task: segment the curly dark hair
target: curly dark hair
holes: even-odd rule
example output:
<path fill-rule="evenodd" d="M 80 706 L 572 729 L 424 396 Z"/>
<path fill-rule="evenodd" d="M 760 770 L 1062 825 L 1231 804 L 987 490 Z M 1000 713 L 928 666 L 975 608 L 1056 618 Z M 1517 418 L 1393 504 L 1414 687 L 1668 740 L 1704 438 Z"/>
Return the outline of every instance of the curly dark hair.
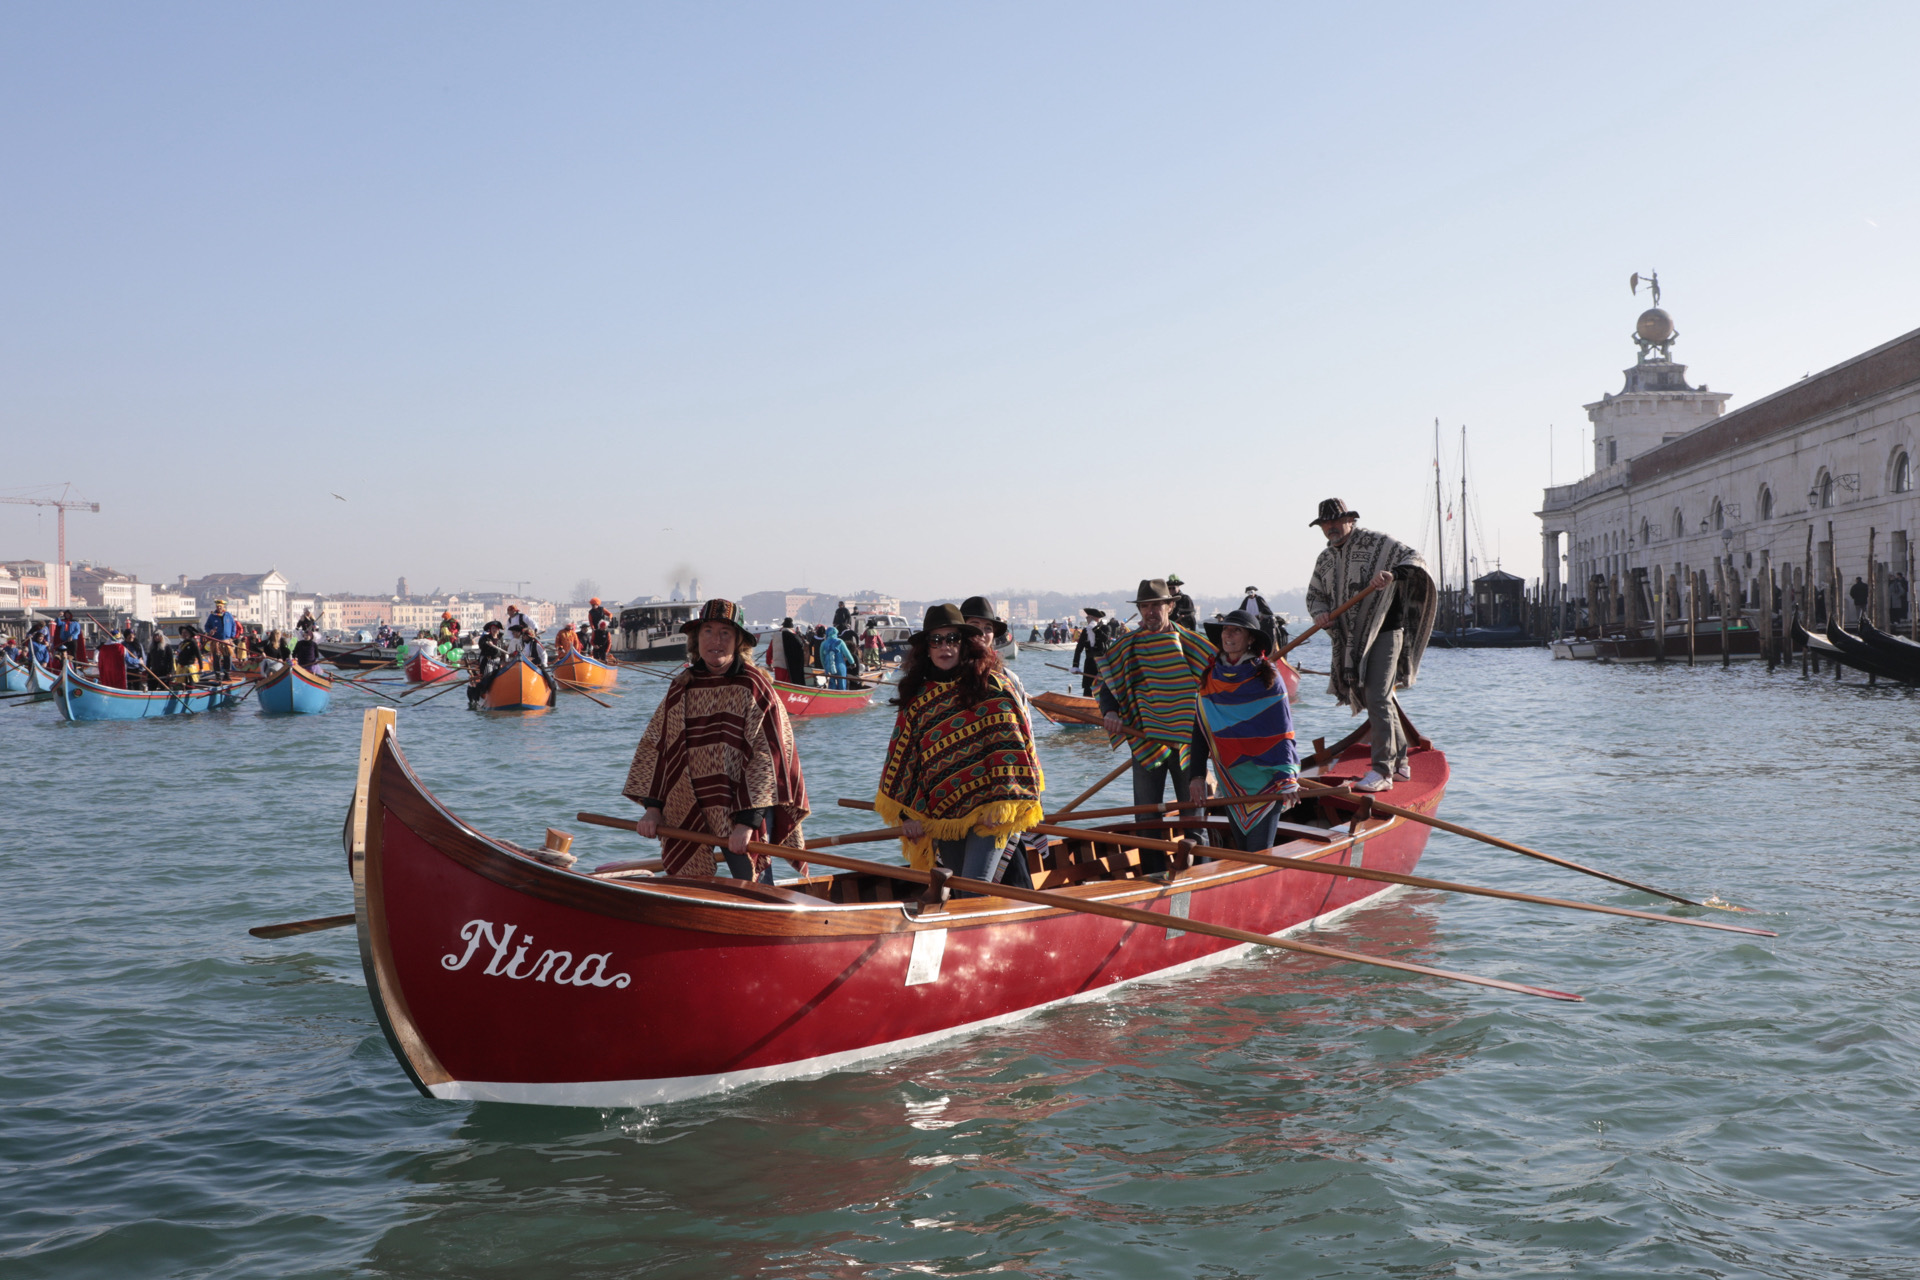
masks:
<path fill-rule="evenodd" d="M 962 704 L 970 708 L 991 694 L 987 686 L 988 677 L 1003 670 L 1002 661 L 982 633 L 971 627 L 965 627 L 960 662 Z M 929 656 L 926 634 L 923 630 L 911 636 L 902 666 L 897 696 L 891 700 L 891 705 L 903 705 L 910 702 L 922 692 L 935 669 Z"/>

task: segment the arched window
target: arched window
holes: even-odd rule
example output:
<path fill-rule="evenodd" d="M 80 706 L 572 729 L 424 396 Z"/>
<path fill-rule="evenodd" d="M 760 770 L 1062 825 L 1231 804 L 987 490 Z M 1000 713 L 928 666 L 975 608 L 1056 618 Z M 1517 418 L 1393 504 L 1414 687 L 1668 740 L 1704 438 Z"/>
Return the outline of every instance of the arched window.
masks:
<path fill-rule="evenodd" d="M 1911 492 L 1914 486 L 1913 468 L 1910 454 L 1902 448 L 1894 457 L 1892 472 L 1892 491 L 1896 493 Z"/>
<path fill-rule="evenodd" d="M 1820 473 L 1817 481 L 1818 505 L 1821 509 L 1832 508 L 1834 500 L 1834 482 L 1831 473 L 1823 468 Z"/>
<path fill-rule="evenodd" d="M 1767 522 L 1773 518 L 1773 497 L 1770 486 L 1762 485 L 1758 497 L 1759 519 Z"/>
<path fill-rule="evenodd" d="M 1711 516 L 1713 529 L 1717 532 L 1725 528 L 1724 508 L 1720 500 L 1714 499 Z"/>
<path fill-rule="evenodd" d="M 1650 523 L 1644 516 L 1640 527 L 1639 538 L 1640 544 L 1643 548 L 1650 544 Z"/>
<path fill-rule="evenodd" d="M 1676 508 L 1673 513 L 1673 537 L 1677 539 L 1684 538 L 1686 531 L 1684 514 L 1681 509 Z"/>

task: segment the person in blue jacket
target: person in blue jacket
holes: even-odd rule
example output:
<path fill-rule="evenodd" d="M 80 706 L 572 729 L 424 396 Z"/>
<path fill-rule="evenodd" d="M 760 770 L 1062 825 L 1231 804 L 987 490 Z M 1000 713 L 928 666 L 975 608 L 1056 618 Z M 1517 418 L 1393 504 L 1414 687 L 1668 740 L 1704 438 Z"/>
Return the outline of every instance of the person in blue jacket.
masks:
<path fill-rule="evenodd" d="M 848 687 L 847 676 L 852 660 L 851 652 L 838 632 L 828 629 L 819 642 L 819 658 L 822 666 L 829 676 L 829 689 L 844 690 Z"/>
<path fill-rule="evenodd" d="M 209 641 L 215 671 L 223 675 L 230 673 L 233 667 L 234 641 L 238 631 L 237 622 L 233 615 L 227 612 L 225 599 L 215 599 L 213 610 L 208 616 L 202 629 L 203 633 Z"/>

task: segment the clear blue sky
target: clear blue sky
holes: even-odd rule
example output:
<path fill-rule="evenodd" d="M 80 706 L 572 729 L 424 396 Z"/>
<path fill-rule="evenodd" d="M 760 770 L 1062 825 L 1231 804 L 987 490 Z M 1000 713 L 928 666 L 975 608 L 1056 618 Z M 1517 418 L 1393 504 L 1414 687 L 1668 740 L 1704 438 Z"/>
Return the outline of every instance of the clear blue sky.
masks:
<path fill-rule="evenodd" d="M 1416 538 L 1426 527 L 1432 421 L 1470 426 L 1487 552 L 1530 578 L 1538 572 L 1537 508 L 1555 423 L 1560 481 L 1585 469 L 1585 402 L 1618 387 L 1637 310 L 1626 276 L 1657 267 L 1694 377 L 1745 401 L 1920 324 L 1920 7 L 1909 5 L 739 5 L 11 5 L 0 20 L 1 488 L 71 480 L 104 510 L 70 519 L 70 553 L 152 576 L 278 567 L 309 590 L 480 587 L 520 578 L 553 595 L 588 577 L 616 596 L 659 591 L 687 567 L 715 594 L 797 585 L 949 596 L 991 587 L 1098 589 L 1177 569 L 1200 594 L 1303 583 L 1317 543 L 1305 524 L 1318 497 L 1341 495 L 1373 525 Z M 0 505 L 0 556 L 52 555 L 52 518 Z"/>

